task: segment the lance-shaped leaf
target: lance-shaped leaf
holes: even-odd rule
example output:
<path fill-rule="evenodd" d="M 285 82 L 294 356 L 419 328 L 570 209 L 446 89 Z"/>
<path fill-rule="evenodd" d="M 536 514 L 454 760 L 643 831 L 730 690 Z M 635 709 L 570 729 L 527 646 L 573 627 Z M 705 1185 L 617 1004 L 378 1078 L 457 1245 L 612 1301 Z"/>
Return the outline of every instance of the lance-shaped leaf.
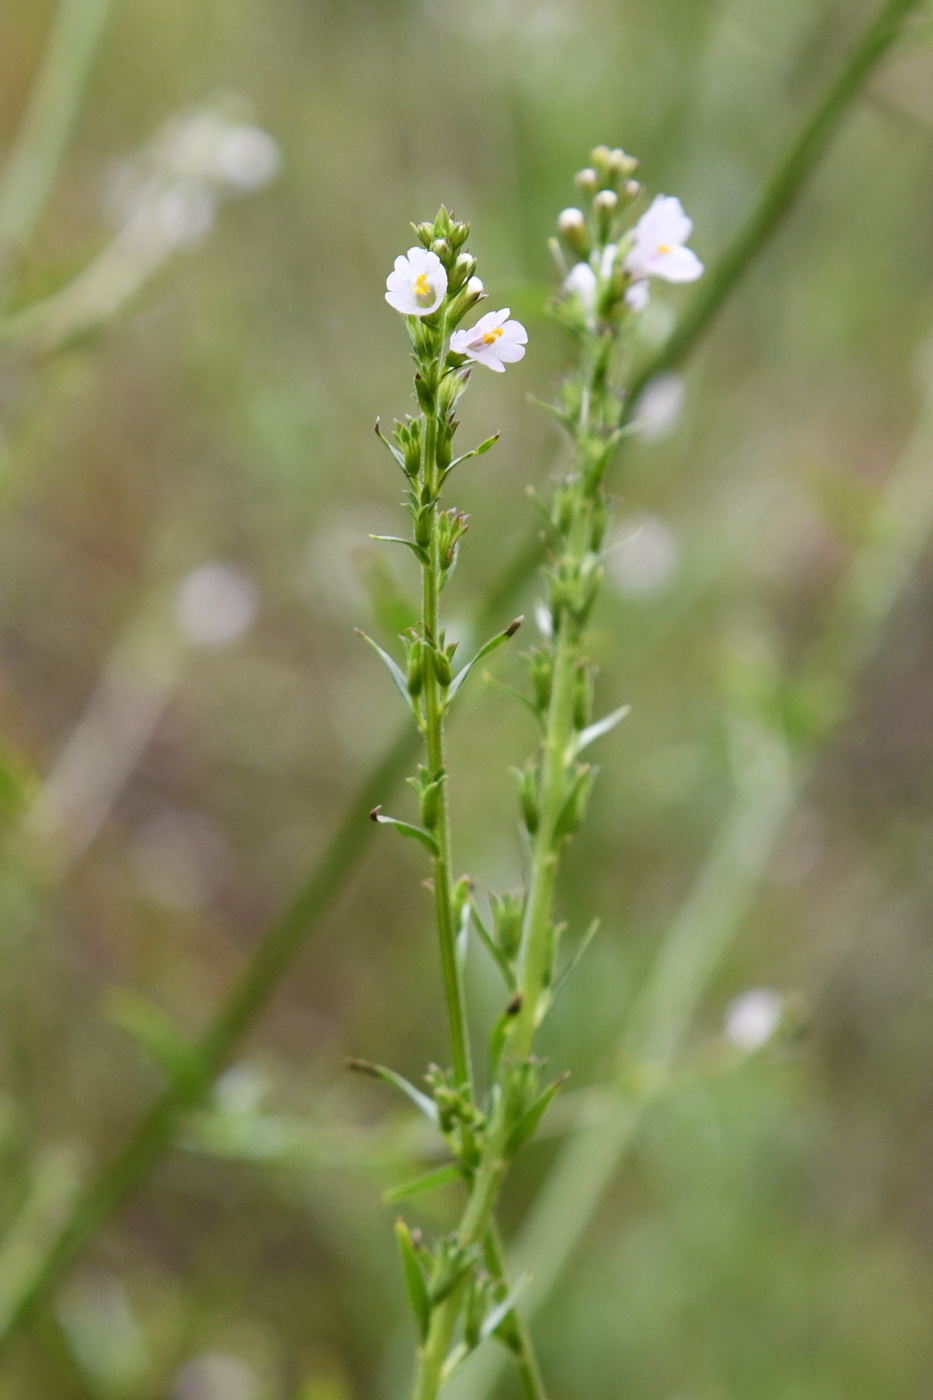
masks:
<path fill-rule="evenodd" d="M 400 1074 L 384 1066 L 356 1058 L 348 1058 L 345 1062 L 347 1068 L 380 1080 L 401 1090 L 435 1127 L 438 1123 L 438 1110 L 434 1100 L 418 1089 Z"/>
<path fill-rule="evenodd" d="M 524 620 L 521 615 L 510 623 L 509 627 L 489 640 L 457 674 L 453 679 L 448 691 L 448 701 L 452 700 L 464 682 L 474 666 L 516 633 Z"/>
<path fill-rule="evenodd" d="M 461 1341 L 450 1353 L 444 1363 L 441 1374 L 441 1388 L 446 1387 L 450 1380 L 455 1376 L 471 1353 L 471 1349 L 466 1342 Z"/>
<path fill-rule="evenodd" d="M 451 1163 L 435 1169 L 409 1181 L 382 1193 L 382 1201 L 387 1204 L 394 1204 L 426 1191 L 433 1190 L 462 1179 L 462 1171 L 459 1163 Z"/>
<path fill-rule="evenodd" d="M 546 1110 L 567 1079 L 569 1074 L 564 1074 L 545 1089 L 519 1119 L 508 1140 L 506 1150 L 508 1155 L 514 1155 L 524 1143 L 531 1138 Z"/>
<path fill-rule="evenodd" d="M 480 1340 L 486 1340 L 494 1334 L 516 1305 L 531 1279 L 531 1273 L 527 1270 L 519 1279 L 504 1299 L 487 1315 L 480 1329 Z"/>
<path fill-rule="evenodd" d="M 413 552 L 420 562 L 426 565 L 429 563 L 429 556 L 426 550 L 413 541 L 401 537 L 370 534 L 370 538 L 375 541 L 398 543 L 408 548 Z"/>
<path fill-rule="evenodd" d="M 510 992 L 514 992 L 516 985 L 514 971 L 501 949 L 485 927 L 474 906 L 470 905 L 471 918 L 481 940 L 501 971 Z"/>
<path fill-rule="evenodd" d="M 197 1051 L 183 1037 L 167 1014 L 160 1008 L 139 994 L 124 988 L 113 988 L 106 994 L 105 1011 L 110 1021 L 131 1036 L 142 1049 L 154 1059 L 172 1083 L 181 1088 L 198 1086 L 203 1076 L 203 1067 Z"/>
<path fill-rule="evenodd" d="M 375 432 L 377 436 L 390 453 L 403 472 L 407 476 L 406 464 L 404 455 L 395 444 L 394 444 L 382 432 L 379 418 L 377 417 L 375 424 Z"/>
<path fill-rule="evenodd" d="M 531 699 L 515 688 L 501 682 L 492 676 L 490 672 L 483 670 L 482 679 L 494 689 L 517 701 L 530 711 L 542 732 L 546 727 L 545 720 Z"/>
<path fill-rule="evenodd" d="M 359 636 L 378 654 L 385 664 L 397 689 L 411 712 L 415 713 L 413 700 L 408 690 L 407 677 L 400 667 L 390 655 L 371 638 L 359 629 L 354 629 Z"/>
<path fill-rule="evenodd" d="M 414 1243 L 407 1224 L 400 1217 L 396 1223 L 396 1236 L 400 1253 L 408 1298 L 415 1318 L 419 1339 L 422 1343 L 427 1336 L 430 1323 L 431 1307 L 425 1279 Z"/>
<path fill-rule="evenodd" d="M 588 948 L 600 925 L 600 921 L 598 917 L 593 920 L 581 939 L 568 964 L 559 976 L 553 988 L 552 995 L 552 1004 L 562 988 L 579 963 Z"/>
<path fill-rule="evenodd" d="M 480 445 L 456 458 L 451 462 L 445 473 L 445 476 L 456 467 L 463 462 L 472 458 L 482 455 L 492 448 L 499 439 L 501 434 L 497 433 L 492 436 L 481 443 Z"/>
<path fill-rule="evenodd" d="M 439 846 L 432 834 L 424 829 L 406 821 L 381 814 L 381 808 L 377 806 L 370 813 L 370 819 L 379 824 L 390 825 L 399 831 L 402 835 L 419 841 L 436 858 L 439 854 Z"/>
<path fill-rule="evenodd" d="M 568 760 L 571 761 L 591 743 L 613 730 L 629 713 L 631 709 L 631 705 L 625 705 L 607 715 L 602 719 L 591 724 L 579 733 L 571 743 L 568 754 Z"/>

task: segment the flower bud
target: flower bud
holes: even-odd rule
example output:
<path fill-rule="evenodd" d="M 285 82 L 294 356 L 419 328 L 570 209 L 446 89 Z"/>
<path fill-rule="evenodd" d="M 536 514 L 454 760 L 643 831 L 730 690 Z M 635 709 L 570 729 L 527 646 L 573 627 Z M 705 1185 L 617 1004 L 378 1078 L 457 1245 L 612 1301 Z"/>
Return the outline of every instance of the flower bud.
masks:
<path fill-rule="evenodd" d="M 423 412 L 428 415 L 433 414 L 435 403 L 434 395 L 421 374 L 415 374 L 415 389 L 419 404 Z"/>
<path fill-rule="evenodd" d="M 450 660 L 445 651 L 433 650 L 432 656 L 435 672 L 440 685 L 445 688 L 449 687 L 453 678 L 452 668 Z"/>
<path fill-rule="evenodd" d="M 459 249 L 466 241 L 469 236 L 471 226 L 468 222 L 456 221 L 452 220 L 450 226 L 448 237 L 454 249 Z"/>
<path fill-rule="evenodd" d="M 513 961 L 518 953 L 521 940 L 526 898 L 524 890 L 514 891 L 505 891 L 499 896 L 490 893 L 489 899 L 497 945 L 508 961 Z"/>
<path fill-rule="evenodd" d="M 436 254 L 446 269 L 449 269 L 453 260 L 453 251 L 450 242 L 445 238 L 437 238 L 431 242 L 430 250 Z"/>
<path fill-rule="evenodd" d="M 591 167 L 585 167 L 576 173 L 574 177 L 575 182 L 580 189 L 585 193 L 590 196 L 595 194 L 599 186 L 599 178 L 596 170 Z"/>
<path fill-rule="evenodd" d="M 534 836 L 538 829 L 540 819 L 537 789 L 537 775 L 534 767 L 527 767 L 521 770 L 517 769 L 512 770 L 517 782 L 519 801 L 524 823 L 530 836 Z"/>
<path fill-rule="evenodd" d="M 419 640 L 415 640 L 410 645 L 407 668 L 407 685 L 409 693 L 413 698 L 418 696 L 423 688 L 424 674 L 424 644 Z"/>
<path fill-rule="evenodd" d="M 638 167 L 639 162 L 636 158 L 626 154 L 621 148 L 614 148 L 609 153 L 607 164 L 608 170 L 613 174 L 622 177 L 631 175 Z"/>
<path fill-rule="evenodd" d="M 585 216 L 582 211 L 574 207 L 570 207 L 563 210 L 558 217 L 557 222 L 558 229 L 570 248 L 581 258 L 585 259 L 589 254 L 589 239 Z"/>
<path fill-rule="evenodd" d="M 631 179 L 625 182 L 622 188 L 622 191 L 625 197 L 630 200 L 635 198 L 641 192 L 642 186 L 637 180 Z"/>
<path fill-rule="evenodd" d="M 609 235 L 614 217 L 617 211 L 619 203 L 618 195 L 613 190 L 603 189 L 594 197 L 593 208 L 597 218 L 601 236 L 604 241 Z"/>
<path fill-rule="evenodd" d="M 434 237 L 434 224 L 427 222 L 423 222 L 418 224 L 411 224 L 414 230 L 423 246 L 428 250 Z"/>
<path fill-rule="evenodd" d="M 594 696 L 593 678 L 591 669 L 584 663 L 578 667 L 575 683 L 573 723 L 576 730 L 581 731 L 591 722 Z"/>
<path fill-rule="evenodd" d="M 460 252 L 450 272 L 448 282 L 448 295 L 457 292 L 473 275 L 477 265 L 475 257 L 467 252 Z"/>

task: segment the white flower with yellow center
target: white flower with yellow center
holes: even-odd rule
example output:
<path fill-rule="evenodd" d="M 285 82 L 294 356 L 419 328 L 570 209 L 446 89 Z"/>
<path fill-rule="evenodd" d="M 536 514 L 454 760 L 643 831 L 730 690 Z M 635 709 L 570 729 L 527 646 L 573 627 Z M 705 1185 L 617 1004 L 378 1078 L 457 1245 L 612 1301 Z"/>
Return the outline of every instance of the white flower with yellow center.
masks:
<path fill-rule="evenodd" d="M 431 314 L 439 307 L 446 294 L 448 283 L 447 274 L 438 256 L 429 250 L 417 246 L 409 249 L 407 256 L 400 255 L 396 258 L 393 272 L 387 277 L 385 297 L 390 306 L 403 314 L 421 317 Z"/>
<path fill-rule="evenodd" d="M 450 348 L 454 353 L 460 354 L 497 372 L 504 372 L 506 363 L 518 362 L 524 355 L 528 337 L 525 329 L 519 322 L 509 319 L 510 312 L 509 308 L 485 314 L 471 330 L 458 330 L 451 335 Z"/>
<path fill-rule="evenodd" d="M 693 229 L 692 221 L 685 214 L 679 199 L 673 197 L 657 196 L 635 227 L 633 243 L 625 259 L 624 268 L 636 282 L 654 276 L 673 283 L 691 282 L 699 278 L 704 270 L 703 264 L 685 244 Z"/>

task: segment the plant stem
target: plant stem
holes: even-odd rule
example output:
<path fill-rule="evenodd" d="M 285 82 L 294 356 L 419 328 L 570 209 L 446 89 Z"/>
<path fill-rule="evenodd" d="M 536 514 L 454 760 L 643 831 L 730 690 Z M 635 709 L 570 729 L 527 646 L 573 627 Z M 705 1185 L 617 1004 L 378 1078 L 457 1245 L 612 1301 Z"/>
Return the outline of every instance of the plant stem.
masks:
<path fill-rule="evenodd" d="M 453 1068 L 458 1084 L 473 1086 L 462 972 L 457 954 L 456 931 L 453 926 L 451 839 L 444 736 L 445 705 L 435 668 L 429 655 L 425 657 L 424 708 L 427 762 L 431 777 L 440 783 L 440 804 L 434 833 L 439 852 L 434 861 L 434 885 L 435 907 L 445 993 L 450 1032 Z M 439 557 L 438 524 L 439 502 L 435 499 L 432 510 L 428 561 L 423 567 L 423 623 L 426 641 L 431 649 L 440 645 L 439 598 L 441 583 L 441 562 Z M 436 450 L 438 427 L 436 417 L 428 414 L 424 453 L 424 483 L 436 494 Z"/>
<path fill-rule="evenodd" d="M 6 287 L 13 265 L 26 248 L 41 217 L 79 107 L 111 0 L 61 0 L 17 136 L 0 184 L 0 297 Z"/>

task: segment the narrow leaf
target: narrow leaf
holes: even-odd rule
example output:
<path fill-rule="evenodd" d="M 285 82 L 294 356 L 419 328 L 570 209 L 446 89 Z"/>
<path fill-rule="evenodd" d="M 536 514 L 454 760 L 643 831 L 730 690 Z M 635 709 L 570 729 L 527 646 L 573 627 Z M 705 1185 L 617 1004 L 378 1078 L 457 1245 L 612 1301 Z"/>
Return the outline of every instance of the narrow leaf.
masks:
<path fill-rule="evenodd" d="M 441 1388 L 445 1387 L 460 1369 L 470 1354 L 470 1347 L 464 1342 L 460 1342 L 450 1353 L 444 1363 L 441 1374 Z"/>
<path fill-rule="evenodd" d="M 407 677 L 392 657 L 371 638 L 359 629 L 354 629 L 357 633 L 382 659 L 389 671 L 395 685 L 410 711 L 414 714 L 414 706 L 412 698 L 408 690 Z"/>
<path fill-rule="evenodd" d="M 429 1191 L 462 1179 L 462 1172 L 459 1163 L 449 1163 L 382 1193 L 382 1201 L 387 1204 L 393 1204 L 425 1191 Z"/>
<path fill-rule="evenodd" d="M 419 1339 L 422 1343 L 427 1336 L 430 1323 L 431 1307 L 424 1276 L 410 1232 L 406 1223 L 400 1218 L 396 1223 L 396 1236 L 400 1253 L 408 1298 L 415 1318 Z"/>
<path fill-rule="evenodd" d="M 448 695 L 448 701 L 453 699 L 474 666 L 516 633 L 523 621 L 523 616 L 519 616 L 510 623 L 509 627 L 489 640 L 458 673 L 454 678 L 449 688 Z"/>
<path fill-rule="evenodd" d="M 569 1076 L 565 1075 L 561 1076 L 543 1091 L 521 1118 L 509 1138 L 506 1150 L 509 1155 L 516 1153 L 522 1145 L 531 1138 L 546 1110 Z"/>
<path fill-rule="evenodd" d="M 400 1074 L 384 1066 L 360 1059 L 350 1058 L 345 1063 L 347 1068 L 380 1080 L 400 1090 L 424 1115 L 434 1125 L 438 1125 L 438 1111 L 435 1101 L 419 1090 Z"/>
<path fill-rule="evenodd" d="M 371 534 L 370 537 L 374 541 L 398 543 L 410 549 L 420 561 L 426 565 L 429 561 L 429 557 L 426 551 L 420 546 L 416 542 L 400 537 Z"/>
<path fill-rule="evenodd" d="M 506 1297 L 487 1316 L 482 1325 L 480 1335 L 482 1340 L 486 1340 L 494 1334 L 508 1315 L 514 1308 L 530 1282 L 531 1276 L 530 1271 L 526 1271 L 518 1280 Z"/>
<path fill-rule="evenodd" d="M 582 937 L 568 964 L 559 976 L 553 988 L 552 1001 L 556 1000 L 557 996 L 569 977 L 576 968 L 588 948 L 600 925 L 600 920 L 597 916 L 591 923 Z"/>
<path fill-rule="evenodd" d="M 465 968 L 469 944 L 469 934 L 471 915 L 471 905 L 468 899 L 464 905 L 461 916 L 460 927 L 457 934 L 456 947 L 458 961 L 461 969 Z"/>
<path fill-rule="evenodd" d="M 370 817 L 375 823 L 393 826 L 404 836 L 417 840 L 436 858 L 439 854 L 439 848 L 437 842 L 431 833 L 411 823 L 381 814 L 381 808 L 377 807 L 370 812 Z"/>
<path fill-rule="evenodd" d="M 494 689 L 514 699 L 531 712 L 542 731 L 545 726 L 541 715 L 532 700 L 518 690 L 499 681 L 488 672 L 484 670 L 482 674 L 483 680 Z"/>
<path fill-rule="evenodd" d="M 375 432 L 377 436 L 390 453 L 404 473 L 407 475 L 405 459 L 404 455 L 392 441 L 384 435 L 381 429 L 380 421 L 377 417 L 375 424 Z"/>
<path fill-rule="evenodd" d="M 502 973 L 509 991 L 514 992 L 516 983 L 513 970 L 508 961 L 482 922 L 476 910 L 471 905 L 471 918 L 482 942 Z"/>
<path fill-rule="evenodd" d="M 148 1054 L 154 1059 L 172 1083 L 182 1087 L 196 1084 L 202 1076 L 203 1068 L 197 1052 L 184 1038 L 164 1011 L 144 997 L 128 989 L 119 987 L 108 990 L 105 1000 L 105 1013 L 111 1021 L 130 1036 Z"/>
<path fill-rule="evenodd" d="M 612 712 L 600 720 L 593 723 L 579 733 L 570 747 L 570 758 L 573 759 L 591 743 L 609 733 L 628 715 L 631 709 L 631 705 L 625 705 Z"/>
<path fill-rule="evenodd" d="M 497 433 L 492 436 L 483 442 L 477 447 L 463 454 L 452 461 L 447 469 L 446 475 L 461 463 L 472 458 L 482 455 L 492 448 L 499 439 L 501 434 Z"/>

